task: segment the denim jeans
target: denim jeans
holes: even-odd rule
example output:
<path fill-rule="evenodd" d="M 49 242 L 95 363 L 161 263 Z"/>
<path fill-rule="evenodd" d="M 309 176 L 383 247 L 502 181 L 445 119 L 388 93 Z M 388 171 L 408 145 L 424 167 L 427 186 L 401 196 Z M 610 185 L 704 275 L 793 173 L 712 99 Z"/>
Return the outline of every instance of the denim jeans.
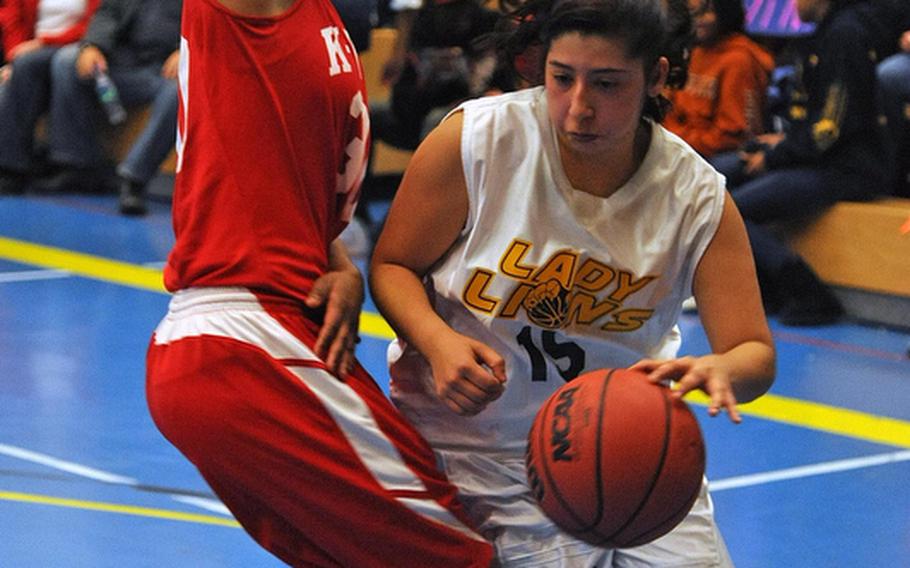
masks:
<path fill-rule="evenodd" d="M 773 224 L 790 222 L 820 214 L 838 201 L 848 198 L 856 192 L 853 181 L 845 178 L 835 181 L 831 175 L 818 168 L 796 167 L 772 170 L 758 176 L 749 178 L 742 172 L 742 163 L 734 153 L 725 153 L 711 158 L 712 165 L 727 178 L 727 187 L 745 222 L 757 268 L 760 274 L 777 274 L 782 266 L 800 259 L 778 235 Z"/>
<path fill-rule="evenodd" d="M 98 124 L 103 118 L 92 80 L 84 80 L 78 77 L 75 66 L 79 48 L 74 45 L 63 48 L 54 56 L 52 66 L 52 90 L 50 110 L 49 157 L 52 162 L 72 167 L 89 168 L 103 163 L 104 157 L 99 141 Z M 128 109 L 143 105 L 151 105 L 150 117 L 145 127 L 131 147 L 125 159 L 117 167 L 118 174 L 135 182 L 146 183 L 152 178 L 175 144 L 178 100 L 178 90 L 176 81 L 162 77 L 160 63 L 141 67 L 110 67 L 109 73 L 119 92 L 122 102 Z"/>
<path fill-rule="evenodd" d="M 9 80 L 0 87 L 0 168 L 20 173 L 26 173 L 30 169 L 34 147 L 34 134 L 36 124 L 39 118 L 47 109 L 50 101 L 51 69 L 51 60 L 60 48 L 47 46 L 20 56 L 11 63 L 12 74 Z"/>
<path fill-rule="evenodd" d="M 910 184 L 907 178 L 910 171 L 910 113 L 910 53 L 902 52 L 886 58 L 878 65 L 877 72 L 879 87 L 879 105 L 887 121 L 885 145 L 889 161 L 898 183 L 896 191 L 908 191 Z"/>

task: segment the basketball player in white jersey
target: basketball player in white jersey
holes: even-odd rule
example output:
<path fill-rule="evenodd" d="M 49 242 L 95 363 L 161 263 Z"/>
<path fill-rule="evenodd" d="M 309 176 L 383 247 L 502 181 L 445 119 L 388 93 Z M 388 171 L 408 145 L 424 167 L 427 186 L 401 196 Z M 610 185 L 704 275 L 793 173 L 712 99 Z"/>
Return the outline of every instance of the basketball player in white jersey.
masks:
<path fill-rule="evenodd" d="M 556 388 L 584 372 L 605 367 L 632 367 L 648 374 L 651 382 L 675 381 L 676 397 L 698 388 L 708 394 L 710 416 L 724 411 L 738 423 L 737 403 L 759 398 L 772 385 L 776 356 L 764 313 L 743 222 L 724 188 L 724 179 L 683 142 L 655 122 L 668 65 L 661 55 L 665 26 L 660 0 L 531 0 L 514 17 L 519 24 L 510 40 L 513 54 L 539 42 L 542 46 L 544 86 L 465 103 L 445 120 L 417 150 L 402 181 L 372 259 L 370 282 L 374 300 L 399 336 L 390 349 L 393 399 L 431 444 L 484 535 L 494 540 L 500 564 L 518 567 L 662 566 L 724 567 L 733 565 L 715 523 L 706 485 L 687 518 L 668 535 L 638 548 L 611 550 L 590 545 L 561 532 L 537 508 L 524 475 L 526 435 L 538 408 Z M 692 293 L 695 297 L 713 351 L 702 356 L 678 358 L 680 305 Z"/>
<path fill-rule="evenodd" d="M 193 463 L 240 523 L 264 547 L 289 565 L 329 567 L 445 566 L 486 568 L 493 549 L 470 525 L 452 485 L 438 469 L 433 452 L 352 356 L 364 283 L 337 237 L 351 217 L 365 170 L 369 128 L 362 68 L 357 54 L 330 0 L 184 0 L 179 80 L 178 169 L 173 206 L 176 241 L 165 269 L 165 284 L 174 294 L 168 313 L 156 329 L 149 348 L 147 390 L 151 414 L 164 435 Z"/>

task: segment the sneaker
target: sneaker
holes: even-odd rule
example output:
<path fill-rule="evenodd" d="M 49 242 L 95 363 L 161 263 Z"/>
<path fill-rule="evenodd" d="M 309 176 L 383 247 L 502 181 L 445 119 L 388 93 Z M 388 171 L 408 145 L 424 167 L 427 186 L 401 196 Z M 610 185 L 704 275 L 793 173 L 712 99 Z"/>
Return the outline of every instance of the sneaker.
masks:
<path fill-rule="evenodd" d="M 0 170 L 0 195 L 20 195 L 24 193 L 26 184 L 26 177 L 22 174 L 7 170 Z"/>
<path fill-rule="evenodd" d="M 121 214 L 131 216 L 141 216 L 147 214 L 147 207 L 145 195 L 145 184 L 143 184 L 122 178 L 119 186 L 119 210 Z"/>
<path fill-rule="evenodd" d="M 831 292 L 804 298 L 793 298 L 779 311 L 778 318 L 781 323 L 788 326 L 799 327 L 817 326 L 834 324 L 844 315 L 844 311 L 840 303 Z"/>
<path fill-rule="evenodd" d="M 785 288 L 787 292 L 786 299 L 782 304 L 778 314 L 780 322 L 789 326 L 814 326 L 832 324 L 839 320 L 845 313 L 840 302 L 827 286 L 821 281 L 808 265 L 801 261 L 793 261 L 784 266 L 781 272 L 782 282 L 786 283 Z"/>

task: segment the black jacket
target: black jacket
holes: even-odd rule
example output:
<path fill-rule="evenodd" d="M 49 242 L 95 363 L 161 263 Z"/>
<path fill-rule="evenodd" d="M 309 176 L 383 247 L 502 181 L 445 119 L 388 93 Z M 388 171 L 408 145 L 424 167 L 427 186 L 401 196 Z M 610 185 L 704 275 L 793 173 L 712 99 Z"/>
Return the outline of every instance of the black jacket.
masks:
<path fill-rule="evenodd" d="M 150 0 L 102 0 L 90 22 L 82 43 L 97 46 L 113 65 L 161 64 L 180 46 L 180 33 L 179 24 L 176 28 L 166 30 L 166 34 L 173 37 L 172 44 L 163 46 L 159 53 L 149 54 L 130 53 L 129 40 L 140 10 L 144 4 L 150 3 Z M 156 2 L 173 3 L 176 10 L 182 6 L 182 0 L 152 0 Z"/>
<path fill-rule="evenodd" d="M 877 122 L 876 93 L 876 50 L 880 33 L 866 3 L 850 3 L 828 14 L 805 45 L 801 60 L 797 66 L 796 83 L 789 110 L 790 125 L 784 140 L 765 155 L 768 169 L 804 166 L 821 168 L 842 181 L 845 176 L 860 181 L 872 191 L 880 189 L 885 182 L 882 142 Z"/>

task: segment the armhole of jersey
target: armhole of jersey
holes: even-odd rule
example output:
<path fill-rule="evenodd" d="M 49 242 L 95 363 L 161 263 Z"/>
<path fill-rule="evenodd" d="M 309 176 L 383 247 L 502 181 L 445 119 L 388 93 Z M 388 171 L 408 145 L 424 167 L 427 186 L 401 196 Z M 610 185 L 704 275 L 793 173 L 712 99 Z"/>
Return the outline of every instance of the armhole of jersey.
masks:
<path fill-rule="evenodd" d="M 715 171 L 713 180 L 714 190 L 713 194 L 710 198 L 710 211 L 706 220 L 706 226 L 704 236 L 696 243 L 696 247 L 693 253 L 688 277 L 688 290 L 690 294 L 694 294 L 694 280 L 697 269 L 708 247 L 713 241 L 719 228 L 721 218 L 723 213 L 726 196 L 726 181 L 723 175 Z"/>
<path fill-rule="evenodd" d="M 476 131 L 474 124 L 475 113 L 471 112 L 465 105 L 460 105 L 448 114 L 443 121 L 457 112 L 462 112 L 463 120 L 460 141 L 462 168 L 467 192 L 468 210 L 464 225 L 460 233 L 459 238 L 466 237 L 476 222 L 477 214 L 476 208 L 479 200 L 476 195 L 480 188 L 475 187 L 473 171 L 473 166 L 475 158 L 474 143 L 471 133 Z"/>

